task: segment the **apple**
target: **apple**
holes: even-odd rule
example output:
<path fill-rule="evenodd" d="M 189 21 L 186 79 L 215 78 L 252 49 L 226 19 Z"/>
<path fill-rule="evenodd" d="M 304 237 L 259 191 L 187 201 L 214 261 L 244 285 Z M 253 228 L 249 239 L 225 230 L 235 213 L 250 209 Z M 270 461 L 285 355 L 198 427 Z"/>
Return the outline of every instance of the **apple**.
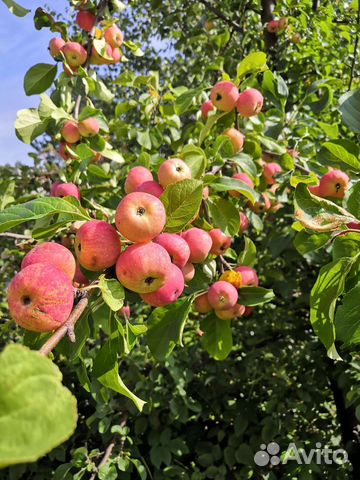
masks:
<path fill-rule="evenodd" d="M 240 233 L 244 233 L 249 227 L 250 222 L 249 221 L 247 217 L 243 212 L 239 212 L 240 218 L 240 226 L 239 231 Z"/>
<path fill-rule="evenodd" d="M 72 196 L 80 200 L 80 191 L 78 187 L 74 184 L 72 183 L 62 183 L 56 182 L 52 185 L 51 190 L 51 196 L 56 197 L 65 197 Z"/>
<path fill-rule="evenodd" d="M 184 289 L 184 278 L 182 273 L 180 269 L 174 264 L 172 264 L 164 285 L 154 292 L 141 294 L 141 297 L 144 302 L 154 307 L 159 307 L 167 305 L 174 302 L 179 298 L 182 293 Z"/>
<path fill-rule="evenodd" d="M 120 202 L 116 210 L 115 219 L 116 226 L 119 232 L 127 239 L 133 242 L 148 242 L 160 234 L 164 227 L 166 222 L 166 212 L 163 204 L 159 199 L 152 195 L 144 192 L 132 192 L 124 197 Z"/>
<path fill-rule="evenodd" d="M 210 252 L 212 245 L 212 239 L 209 234 L 205 231 L 199 228 L 194 227 L 181 233 L 182 238 L 187 242 L 190 248 L 190 253 L 189 262 L 194 263 L 201 263 L 206 259 Z"/>
<path fill-rule="evenodd" d="M 231 178 L 244 182 L 245 183 L 252 188 L 254 188 L 254 184 L 250 177 L 245 173 L 241 172 L 236 174 Z M 239 198 L 240 197 L 243 195 L 239 192 L 235 190 L 230 190 L 229 192 L 230 196 Z"/>
<path fill-rule="evenodd" d="M 115 25 L 105 30 L 104 37 L 106 42 L 114 48 L 116 47 L 120 47 L 122 45 L 124 37 L 122 31 Z"/>
<path fill-rule="evenodd" d="M 208 300 L 211 306 L 216 310 L 225 310 L 235 306 L 237 302 L 238 298 L 238 294 L 237 290 L 234 286 L 227 282 L 223 281 L 218 281 L 211 285 L 208 291 Z"/>
<path fill-rule="evenodd" d="M 279 30 L 279 21 L 275 20 L 272 20 L 268 22 L 267 27 L 267 31 L 270 33 L 277 33 Z"/>
<path fill-rule="evenodd" d="M 49 46 L 49 50 L 51 55 L 54 59 L 58 59 L 61 58 L 61 51 L 64 46 L 66 42 L 61 38 L 59 37 L 55 37 L 50 40 Z"/>
<path fill-rule="evenodd" d="M 228 112 L 235 108 L 239 93 L 237 86 L 231 82 L 227 81 L 220 81 L 211 89 L 210 99 L 212 103 L 218 110 Z"/>
<path fill-rule="evenodd" d="M 203 189 L 203 191 L 202 196 L 203 200 L 207 200 L 209 196 L 209 190 L 208 186 L 205 186 Z"/>
<path fill-rule="evenodd" d="M 203 118 L 206 119 L 208 118 L 209 111 L 210 112 L 215 110 L 215 108 L 211 101 L 209 100 L 205 102 L 204 102 L 201 107 L 201 113 Z"/>
<path fill-rule="evenodd" d="M 124 305 L 118 312 L 118 314 L 122 315 L 125 318 L 129 319 L 131 314 L 131 310 L 129 305 Z"/>
<path fill-rule="evenodd" d="M 255 307 L 246 306 L 245 309 L 244 314 L 243 312 L 243 317 L 248 317 L 252 315 L 252 313 L 255 309 Z"/>
<path fill-rule="evenodd" d="M 56 329 L 66 322 L 72 310 L 74 299 L 74 290 L 69 276 L 51 264 L 37 263 L 33 263 L 24 268 L 15 275 L 8 288 L 8 303 L 11 316 L 18 325 L 28 330 L 36 332 L 48 332 Z"/>
<path fill-rule="evenodd" d="M 245 312 L 245 306 L 239 304 L 235 304 L 234 306 L 229 309 L 223 310 L 215 310 L 215 313 L 218 318 L 222 320 L 230 320 L 234 318 L 243 316 Z"/>
<path fill-rule="evenodd" d="M 189 262 L 182 268 L 182 272 L 184 277 L 185 282 L 191 281 L 194 278 L 195 274 L 195 268 L 193 264 Z"/>
<path fill-rule="evenodd" d="M 78 71 L 78 67 L 68 67 L 67 65 L 63 64 L 63 68 L 64 72 L 67 76 L 71 77 L 75 75 L 77 75 Z"/>
<path fill-rule="evenodd" d="M 200 313 L 207 313 L 213 310 L 213 307 L 210 305 L 207 292 L 206 292 L 197 297 L 196 298 L 193 304 L 193 306 L 194 310 Z"/>
<path fill-rule="evenodd" d="M 267 193 L 263 192 L 259 201 L 258 201 L 253 204 L 249 201 L 248 206 L 253 212 L 257 213 L 260 213 L 268 211 L 271 207 L 271 202 L 269 197 Z"/>
<path fill-rule="evenodd" d="M 59 148 L 59 153 L 60 155 L 65 161 L 70 160 L 73 158 L 71 154 L 68 152 L 66 147 L 71 148 L 69 149 L 74 150 L 75 146 L 75 145 L 63 142 L 61 142 Z"/>
<path fill-rule="evenodd" d="M 65 57 L 67 64 L 71 67 L 77 67 L 84 64 L 87 58 L 87 53 L 85 49 L 82 45 L 77 42 L 67 42 L 61 49 Z"/>
<path fill-rule="evenodd" d="M 129 246 L 119 257 L 116 264 L 116 275 L 122 285 L 132 291 L 139 293 L 150 293 L 156 291 L 164 285 L 170 273 L 172 264 L 170 257 L 166 250 L 161 245 L 151 242 Z"/>
<path fill-rule="evenodd" d="M 249 88 L 240 93 L 238 98 L 236 106 L 237 106 L 237 111 L 244 117 L 250 117 L 259 114 L 262 110 L 264 99 L 260 91 L 254 88 Z"/>
<path fill-rule="evenodd" d="M 278 20 L 278 24 L 279 30 L 283 30 L 287 28 L 288 24 L 288 18 L 284 17 L 281 17 L 279 21 Z"/>
<path fill-rule="evenodd" d="M 91 117 L 86 119 L 79 122 L 78 128 L 79 132 L 82 137 L 91 137 L 99 133 L 100 127 L 99 123 L 96 118 Z"/>
<path fill-rule="evenodd" d="M 209 234 L 212 240 L 212 246 L 210 252 L 211 253 L 215 255 L 223 255 L 226 251 L 230 247 L 233 240 L 232 237 L 225 235 L 220 229 L 216 228 L 210 231 Z"/>
<path fill-rule="evenodd" d="M 325 174 L 320 180 L 319 188 L 320 196 L 324 198 L 334 198 L 343 199 L 346 191 L 348 187 L 349 179 L 348 175 L 342 171 L 334 169 Z"/>
<path fill-rule="evenodd" d="M 61 134 L 64 139 L 67 143 L 72 144 L 77 143 L 80 139 L 79 127 L 75 121 L 66 121 L 61 129 Z"/>
<path fill-rule="evenodd" d="M 76 285 L 81 286 L 79 285 L 86 286 L 90 284 L 90 283 L 89 279 L 85 276 L 81 270 L 80 266 L 78 262 L 76 262 L 76 266 L 74 278 L 73 280 Z"/>
<path fill-rule="evenodd" d="M 91 32 L 96 23 L 96 16 L 94 15 L 90 12 L 85 10 L 82 10 L 78 12 L 76 19 L 76 21 L 79 27 L 84 30 L 88 32 Z"/>
<path fill-rule="evenodd" d="M 54 242 L 45 242 L 36 246 L 26 254 L 21 263 L 21 269 L 23 269 L 30 265 L 37 263 L 49 264 L 54 266 L 58 269 L 62 271 L 72 280 L 74 276 L 76 267 L 75 259 L 71 252 L 66 248 L 64 246 Z"/>
<path fill-rule="evenodd" d="M 240 272 L 237 272 L 233 270 L 228 270 L 224 272 L 220 276 L 219 280 L 228 282 L 228 283 L 232 284 L 235 288 L 239 289 L 242 285 L 242 276 Z"/>
<path fill-rule="evenodd" d="M 245 139 L 245 137 L 241 132 L 234 128 L 229 128 L 223 132 L 223 135 L 229 137 L 233 147 L 234 153 L 238 153 L 242 150 Z"/>
<path fill-rule="evenodd" d="M 180 181 L 186 179 L 191 179 L 192 177 L 190 169 L 186 163 L 182 160 L 177 158 L 171 158 L 162 163 L 160 167 L 158 172 L 158 176 L 159 182 L 164 189 L 169 185 Z"/>
<path fill-rule="evenodd" d="M 278 163 L 274 162 L 269 162 L 271 163 L 266 163 L 263 168 L 263 175 L 265 180 L 268 185 L 273 185 L 277 183 L 276 179 L 273 177 L 276 175 L 281 172 L 282 172 L 282 168 L 281 167 Z"/>
<path fill-rule="evenodd" d="M 128 174 L 125 183 L 125 192 L 130 193 L 134 192 L 139 186 L 146 182 L 153 181 L 153 176 L 149 169 L 142 166 L 136 166 L 131 169 Z"/>
<path fill-rule="evenodd" d="M 301 42 L 302 38 L 300 34 L 299 33 L 295 33 L 291 38 L 291 42 L 294 44 L 299 44 Z"/>
<path fill-rule="evenodd" d="M 242 286 L 253 286 L 257 287 L 259 284 L 259 280 L 256 271 L 252 268 L 248 266 L 239 266 L 235 268 L 235 271 L 241 273 L 242 279 Z"/>
<path fill-rule="evenodd" d="M 151 181 L 147 181 L 140 184 L 135 190 L 137 192 L 144 192 L 153 195 L 159 199 L 164 192 L 164 189 L 156 182 L 152 180 Z"/>
<path fill-rule="evenodd" d="M 181 269 L 185 266 L 189 259 L 190 255 L 190 249 L 188 244 L 180 235 L 169 233 L 162 233 L 154 238 L 154 242 L 164 247 L 169 254 L 171 259 L 173 263 Z"/>
<path fill-rule="evenodd" d="M 76 233 L 75 242 L 75 252 L 78 260 L 81 266 L 90 271 L 101 271 L 114 265 L 121 252 L 121 244 L 120 239 L 115 228 L 106 222 L 98 220 L 92 220 L 83 224 Z"/>

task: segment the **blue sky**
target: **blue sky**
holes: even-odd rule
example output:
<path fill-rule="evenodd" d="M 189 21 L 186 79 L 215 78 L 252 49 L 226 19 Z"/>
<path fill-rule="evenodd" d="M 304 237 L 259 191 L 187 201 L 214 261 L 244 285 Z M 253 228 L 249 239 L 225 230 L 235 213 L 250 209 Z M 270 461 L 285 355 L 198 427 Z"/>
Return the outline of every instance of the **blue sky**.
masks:
<path fill-rule="evenodd" d="M 55 35 L 47 29 L 35 30 L 33 23 L 33 15 L 36 7 L 48 5 L 58 11 L 63 11 L 68 4 L 67 0 L 50 0 L 46 2 L 33 0 L 17 0 L 19 4 L 32 10 L 26 17 L 19 18 L 11 14 L 5 5 L 0 0 L 0 76 L 1 80 L 0 97 L 0 165 L 13 164 L 17 162 L 32 164 L 32 160 L 26 155 L 32 148 L 22 143 L 15 135 L 14 126 L 17 111 L 23 108 L 37 107 L 40 98 L 36 95 L 27 97 L 23 89 L 23 79 L 27 70 L 36 63 L 52 63 L 52 59 L 48 53 L 47 46 L 50 39 Z"/>

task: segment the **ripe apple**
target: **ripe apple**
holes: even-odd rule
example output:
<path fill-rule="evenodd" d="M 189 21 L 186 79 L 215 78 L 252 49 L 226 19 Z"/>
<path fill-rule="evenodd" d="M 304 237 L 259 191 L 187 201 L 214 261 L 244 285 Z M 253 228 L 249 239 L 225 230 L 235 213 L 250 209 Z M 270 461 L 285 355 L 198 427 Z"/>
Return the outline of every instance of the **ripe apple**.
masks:
<path fill-rule="evenodd" d="M 253 286 L 257 287 L 259 283 L 259 280 L 255 270 L 253 268 L 246 266 L 239 266 L 235 268 L 235 271 L 241 273 L 242 277 L 242 286 Z"/>
<path fill-rule="evenodd" d="M 237 111 L 244 117 L 250 117 L 256 115 L 260 113 L 263 106 L 264 99 L 260 91 L 254 88 L 249 88 L 240 93 L 237 102 Z"/>
<path fill-rule="evenodd" d="M 235 306 L 237 302 L 238 298 L 238 294 L 237 290 L 234 286 L 227 282 L 223 281 L 218 281 L 211 285 L 208 291 L 208 300 L 211 306 L 216 310 L 225 310 Z"/>
<path fill-rule="evenodd" d="M 157 198 L 150 194 L 142 192 L 132 192 L 124 197 L 120 202 L 116 210 L 115 219 L 116 226 L 119 231 L 124 237 L 133 242 L 148 242 L 160 234 L 164 227 L 166 222 L 166 213 L 163 203 Z"/>
<path fill-rule="evenodd" d="M 334 169 L 325 174 L 320 180 L 319 188 L 320 196 L 324 198 L 334 198 L 343 199 L 346 191 L 348 187 L 349 179 L 348 175 L 342 171 Z"/>
<path fill-rule="evenodd" d="M 243 317 L 247 317 L 251 316 L 253 312 L 255 309 L 255 307 L 246 306 L 245 309 L 244 314 L 243 312 Z"/>
<path fill-rule="evenodd" d="M 106 222 L 98 220 L 91 220 L 82 225 L 76 233 L 75 244 L 75 252 L 80 265 L 86 269 L 92 271 L 101 271 L 114 265 L 121 252 L 121 244 L 120 239 L 115 228 Z"/>
<path fill-rule="evenodd" d="M 82 10 L 78 12 L 76 19 L 76 21 L 79 27 L 84 30 L 88 32 L 92 30 L 95 25 L 96 21 L 96 17 L 91 12 L 84 10 Z"/>
<path fill-rule="evenodd" d="M 206 119 L 208 118 L 208 115 L 210 111 L 214 111 L 215 109 L 215 108 L 211 101 L 209 100 L 205 102 L 204 102 L 201 107 L 201 113 L 203 118 Z"/>
<path fill-rule="evenodd" d="M 82 45 L 77 42 L 67 42 L 61 49 L 66 59 L 66 61 L 70 67 L 77 67 L 84 64 L 86 62 L 87 54 L 86 50 Z"/>
<path fill-rule="evenodd" d="M 172 263 L 169 255 L 165 249 L 160 245 L 152 242 L 142 243 L 130 246 L 120 255 L 116 264 L 116 275 L 120 282 L 128 289 L 138 293 L 150 293 L 156 291 L 164 285 L 170 273 Z"/>
<path fill-rule="evenodd" d="M 234 128 L 229 128 L 223 132 L 223 135 L 229 137 L 233 147 L 234 153 L 238 153 L 242 150 L 245 139 L 245 137 L 241 132 Z"/>
<path fill-rule="evenodd" d="M 267 27 L 267 31 L 270 33 L 277 33 L 279 30 L 279 21 L 275 20 L 272 20 L 268 22 Z"/>
<path fill-rule="evenodd" d="M 200 313 L 207 313 L 213 310 L 213 308 L 210 304 L 208 298 L 208 293 L 206 292 L 196 298 L 193 305 L 194 310 Z"/>
<path fill-rule="evenodd" d="M 240 218 L 240 227 L 239 229 L 240 233 L 244 233 L 249 227 L 249 221 L 247 217 L 243 212 L 239 212 Z"/>
<path fill-rule="evenodd" d="M 78 187 L 74 184 L 72 183 L 62 183 L 56 182 L 52 185 L 51 190 L 51 196 L 56 197 L 63 197 L 72 196 L 80 200 L 80 191 Z"/>
<path fill-rule="evenodd" d="M 80 266 L 78 262 L 76 262 L 76 266 L 74 278 L 73 280 L 74 284 L 85 286 L 89 285 L 90 283 L 90 282 L 86 276 L 85 276 L 81 270 Z"/>
<path fill-rule="evenodd" d="M 241 172 L 236 174 L 231 177 L 245 183 L 252 188 L 254 188 L 254 183 L 246 173 Z M 239 192 L 235 190 L 230 190 L 229 193 L 231 196 L 239 198 L 243 195 Z"/>
<path fill-rule="evenodd" d="M 78 67 L 68 67 L 67 65 L 63 64 L 63 68 L 64 72 L 67 76 L 71 77 L 75 75 L 77 75 L 78 71 Z"/>
<path fill-rule="evenodd" d="M 233 240 L 232 237 L 225 235 L 220 229 L 216 228 L 210 231 L 209 234 L 212 240 L 212 246 L 210 252 L 211 253 L 215 255 L 223 255 L 226 251 L 230 247 Z"/>
<path fill-rule="evenodd" d="M 164 189 L 169 185 L 180 181 L 186 179 L 191 179 L 192 177 L 190 169 L 186 163 L 182 160 L 177 158 L 171 158 L 162 163 L 160 167 L 158 172 L 158 176 L 159 182 Z"/>
<path fill-rule="evenodd" d="M 26 254 L 21 263 L 21 270 L 32 264 L 40 263 L 52 265 L 63 272 L 72 280 L 74 276 L 76 267 L 75 259 L 71 252 L 66 248 L 64 246 L 54 242 L 45 242 L 36 246 Z"/>
<path fill-rule="evenodd" d="M 10 313 L 15 322 L 22 327 L 28 330 L 36 332 L 49 332 L 61 326 L 68 318 L 72 310 L 74 299 L 74 290 L 69 276 L 51 264 L 35 263 L 26 267 L 16 274 L 9 286 L 8 293 L 8 302 Z"/>
<path fill-rule="evenodd" d="M 75 121 L 66 121 L 61 129 L 61 134 L 64 139 L 67 143 L 72 144 L 77 143 L 80 139 L 79 127 Z"/>
<path fill-rule="evenodd" d="M 120 47 L 122 45 L 124 37 L 122 32 L 121 31 L 118 27 L 114 25 L 106 30 L 104 34 L 105 41 L 114 48 L 116 47 Z"/>
<path fill-rule="evenodd" d="M 234 304 L 236 305 L 230 308 L 231 309 L 221 310 L 215 310 L 215 313 L 218 318 L 222 320 L 231 320 L 231 319 L 243 316 L 245 312 L 245 306 L 238 304 Z"/>
<path fill-rule="evenodd" d="M 271 163 L 266 163 L 263 168 L 263 175 L 265 180 L 268 185 L 273 185 L 277 183 L 276 178 L 275 180 L 274 175 L 278 175 L 277 174 L 283 171 L 281 167 L 278 163 L 274 162 L 269 162 Z"/>
<path fill-rule="evenodd" d="M 181 269 L 185 266 L 189 259 L 190 255 L 190 249 L 188 244 L 180 235 L 168 233 L 162 233 L 154 238 L 154 242 L 164 247 L 169 254 L 171 259 L 173 263 Z"/>
<path fill-rule="evenodd" d="M 278 22 L 279 29 L 282 30 L 286 29 L 288 25 L 288 18 L 284 17 L 281 17 L 279 21 Z"/>
<path fill-rule="evenodd" d="M 125 192 L 130 193 L 135 192 L 137 188 L 145 182 L 153 181 L 153 176 L 151 172 L 146 168 L 142 166 L 136 166 L 130 170 L 127 176 L 125 183 Z"/>
<path fill-rule="evenodd" d="M 190 253 L 189 262 L 194 263 L 201 263 L 206 259 L 210 252 L 212 245 L 212 239 L 209 234 L 205 231 L 199 228 L 194 227 L 181 233 L 182 238 L 187 242 L 190 248 Z"/>
<path fill-rule="evenodd" d="M 195 268 L 193 264 L 189 262 L 182 268 L 182 272 L 184 277 L 185 282 L 189 282 L 190 281 L 194 278 L 195 274 Z"/>
<path fill-rule="evenodd" d="M 96 118 L 91 117 L 79 122 L 78 128 L 79 132 L 82 137 L 91 137 L 95 135 L 99 132 L 100 128 L 100 127 L 99 123 Z"/>
<path fill-rule="evenodd" d="M 157 182 L 150 180 L 152 181 L 148 181 L 144 182 L 138 186 L 135 190 L 137 192 L 144 192 L 156 196 L 154 197 L 160 198 L 164 191 L 164 189 Z"/>
<path fill-rule="evenodd" d="M 58 59 L 61 58 L 61 51 L 66 42 L 61 38 L 59 37 L 55 37 L 50 40 L 49 46 L 49 50 L 51 55 L 54 59 Z"/>
<path fill-rule="evenodd" d="M 184 278 L 182 273 L 180 269 L 174 264 L 172 264 L 164 285 L 154 292 L 141 294 L 141 297 L 144 302 L 154 307 L 160 307 L 175 302 L 179 298 L 182 293 L 184 289 Z"/>
<path fill-rule="evenodd" d="M 210 99 L 212 103 L 218 110 L 228 112 L 235 108 L 239 93 L 237 86 L 231 82 L 227 81 L 220 81 L 211 89 Z"/>

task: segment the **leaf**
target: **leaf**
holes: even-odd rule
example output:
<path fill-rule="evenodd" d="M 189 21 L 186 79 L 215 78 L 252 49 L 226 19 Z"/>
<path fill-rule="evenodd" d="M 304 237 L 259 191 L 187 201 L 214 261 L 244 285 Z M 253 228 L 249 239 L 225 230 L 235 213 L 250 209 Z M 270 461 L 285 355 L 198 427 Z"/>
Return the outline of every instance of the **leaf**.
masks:
<path fill-rule="evenodd" d="M 204 349 L 208 352 L 210 356 L 216 360 L 223 360 L 228 356 L 231 351 L 233 344 L 231 325 L 231 321 L 218 319 L 213 313 L 201 320 L 200 327 L 203 332 L 203 336 L 200 338 Z"/>
<path fill-rule="evenodd" d="M 238 257 L 237 262 L 239 265 L 252 266 L 256 263 L 256 256 L 257 252 L 256 247 L 252 240 L 248 237 L 244 237 L 245 244 L 244 246 L 244 250 L 240 253 Z"/>
<path fill-rule="evenodd" d="M 165 227 L 165 231 L 170 232 L 179 232 L 192 220 L 197 213 L 200 207 L 202 199 L 203 183 L 198 180 L 190 179 L 186 179 L 174 184 L 169 185 L 160 198 L 164 205 L 166 210 L 167 220 Z"/>
<path fill-rule="evenodd" d="M 26 95 L 31 96 L 29 95 L 39 94 L 47 90 L 52 84 L 56 76 L 57 72 L 57 65 L 41 63 L 35 65 L 29 69 L 25 75 L 24 80 L 24 88 Z"/>
<path fill-rule="evenodd" d="M 315 113 L 319 113 L 328 107 L 332 102 L 333 96 L 333 92 L 332 88 L 321 79 L 312 83 L 306 92 L 304 101 L 310 106 L 311 110 Z M 316 95 L 315 94 L 316 92 L 320 92 Z"/>
<path fill-rule="evenodd" d="M 149 150 L 152 148 L 152 145 L 149 130 L 145 130 L 147 131 L 137 131 L 137 142 L 143 147 Z"/>
<path fill-rule="evenodd" d="M 249 306 L 255 306 L 264 304 L 269 302 L 275 298 L 275 294 L 274 294 L 273 290 L 260 287 L 255 287 L 247 286 L 245 287 L 240 287 L 239 292 L 238 303 L 242 305 Z"/>
<path fill-rule="evenodd" d="M 240 193 L 248 199 L 252 204 L 255 203 L 258 197 L 257 193 L 248 185 L 240 180 L 232 178 L 226 177 L 215 177 L 216 181 L 210 184 L 211 189 L 217 191 L 225 191 L 232 190 L 236 191 Z"/>
<path fill-rule="evenodd" d="M 341 305 L 337 309 L 335 319 L 336 337 L 343 342 L 345 347 L 346 347 L 360 343 L 360 305 L 359 301 L 360 295 L 360 284 L 358 283 L 354 288 L 344 295 Z"/>
<path fill-rule="evenodd" d="M 218 198 L 212 201 L 208 201 L 209 210 L 214 224 L 216 228 L 220 228 L 225 234 L 232 236 L 238 234 L 240 226 L 240 218 L 238 209 L 228 200 L 222 198 Z"/>
<path fill-rule="evenodd" d="M 111 310 L 116 311 L 120 310 L 123 306 L 124 302 L 125 294 L 123 286 L 120 284 L 118 280 L 114 279 L 107 279 L 103 274 L 99 278 L 99 283 L 98 285 L 101 291 L 103 300 L 109 306 Z"/>
<path fill-rule="evenodd" d="M 86 210 L 81 207 L 79 202 L 73 197 L 60 198 L 50 197 L 45 198 L 38 198 L 29 202 L 22 204 L 11 206 L 0 212 L 0 232 L 3 232 L 25 222 L 32 221 L 52 216 L 56 214 L 61 214 L 65 216 L 65 221 L 70 222 L 77 220 L 91 220 Z"/>
<path fill-rule="evenodd" d="M 359 151 L 359 147 L 355 143 L 345 139 L 335 140 L 331 142 L 325 142 L 321 147 L 319 154 L 319 160 L 324 160 L 328 163 L 333 163 L 340 164 L 344 163 L 349 166 L 356 171 L 360 171 Z"/>
<path fill-rule="evenodd" d="M 253 52 L 248 55 L 238 64 L 237 69 L 237 83 L 239 83 L 243 78 L 245 76 L 249 73 L 253 73 L 262 72 L 267 70 L 266 59 L 266 54 L 263 52 Z"/>
<path fill-rule="evenodd" d="M 25 8 L 21 6 L 13 0 L 2 0 L 3 2 L 8 8 L 11 13 L 18 17 L 23 17 L 27 15 L 31 10 Z"/>
<path fill-rule="evenodd" d="M 26 144 L 30 144 L 36 138 L 45 132 L 47 124 L 47 122 L 41 119 L 37 110 L 33 108 L 29 109 L 25 109 L 17 111 L 17 117 L 15 123 L 15 128 L 17 137 Z"/>
<path fill-rule="evenodd" d="M 77 420 L 76 398 L 61 384 L 62 374 L 56 365 L 46 357 L 21 345 L 10 344 L 6 347 L 0 355 L 0 426 L 1 430 L 0 445 L 0 468 L 20 463 L 34 462 L 68 439 L 75 431 Z"/>
<path fill-rule="evenodd" d="M 193 179 L 199 179 L 203 174 L 205 170 L 207 163 L 205 152 L 199 147 L 190 144 L 185 146 L 182 150 L 179 156 L 189 167 L 191 171 Z"/>
<path fill-rule="evenodd" d="M 348 211 L 358 219 L 360 219 L 360 204 L 359 200 L 360 196 L 360 181 L 359 181 L 355 183 L 354 183 L 350 189 L 349 189 L 346 202 L 346 207 Z"/>
<path fill-rule="evenodd" d="M 256 137 L 264 147 L 267 152 L 276 154 L 277 155 L 281 155 L 286 153 L 286 148 L 275 141 L 272 138 L 261 135 L 259 135 Z"/>
<path fill-rule="evenodd" d="M 213 115 L 208 116 L 207 121 L 205 125 L 202 129 L 200 133 L 199 140 L 199 145 L 202 145 L 203 142 L 209 133 L 211 129 L 216 123 L 219 119 L 228 114 L 228 112 L 221 112 L 221 113 Z"/>
<path fill-rule="evenodd" d="M 65 118 L 66 112 L 63 110 L 58 108 L 47 94 L 42 93 L 40 96 L 41 101 L 38 110 L 39 117 L 43 120 L 52 117 L 52 113 L 60 111 L 63 112 Z"/>
<path fill-rule="evenodd" d="M 339 109 L 341 113 L 343 121 L 348 127 L 351 130 L 356 133 L 360 133 L 360 118 L 359 114 L 360 108 L 360 89 L 356 89 L 346 93 L 340 97 L 339 102 Z"/>
<path fill-rule="evenodd" d="M 159 360 L 164 360 L 172 351 L 177 344 L 183 346 L 182 341 L 182 336 L 185 323 L 188 317 L 193 299 L 193 296 L 188 296 L 183 298 L 172 304 L 167 306 L 154 309 L 147 322 L 148 329 L 147 336 L 148 345 L 151 352 L 154 357 Z"/>
<path fill-rule="evenodd" d="M 348 212 L 331 201 L 314 196 L 309 191 L 306 185 L 301 183 L 296 187 L 294 200 L 295 212 L 295 218 L 301 222 L 306 228 L 320 232 L 326 232 L 336 230 L 341 226 L 354 220 L 354 219 Z"/>
<path fill-rule="evenodd" d="M 310 319 L 315 332 L 328 351 L 334 345 L 335 337 L 334 316 L 336 303 L 338 298 L 343 292 L 346 277 L 350 270 L 353 263 L 353 259 L 348 257 L 343 257 L 338 260 L 332 262 L 321 268 L 315 284 L 311 291 L 310 302 Z"/>
<path fill-rule="evenodd" d="M 196 96 L 202 93 L 202 89 L 198 88 L 199 89 L 193 89 L 185 91 L 185 92 L 176 98 L 174 107 L 175 111 L 176 114 L 181 115 L 188 111 L 190 108 L 195 106 L 194 99 L 195 101 Z"/>
<path fill-rule="evenodd" d="M 298 252 L 303 255 L 310 252 L 318 250 L 328 242 L 330 238 L 330 233 L 307 233 L 304 229 L 296 234 L 294 241 L 294 245 Z"/>

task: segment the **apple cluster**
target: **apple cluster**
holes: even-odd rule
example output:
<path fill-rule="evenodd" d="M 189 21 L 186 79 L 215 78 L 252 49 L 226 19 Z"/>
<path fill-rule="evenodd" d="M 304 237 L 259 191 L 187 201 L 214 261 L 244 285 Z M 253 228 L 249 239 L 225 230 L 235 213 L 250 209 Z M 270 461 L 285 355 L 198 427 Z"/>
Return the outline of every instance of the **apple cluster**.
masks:
<path fill-rule="evenodd" d="M 73 158 L 72 153 L 77 142 L 78 142 L 83 138 L 87 138 L 92 137 L 98 134 L 100 130 L 100 125 L 97 119 L 92 117 L 90 117 L 78 122 L 74 119 L 65 121 L 62 126 L 60 132 L 63 140 L 60 144 L 59 151 L 60 156 L 66 161 Z M 101 159 L 101 154 L 97 152 L 93 151 L 94 156 L 92 160 L 95 162 Z"/>
<path fill-rule="evenodd" d="M 288 24 L 288 20 L 286 17 L 282 17 L 278 20 L 272 20 L 268 22 L 266 27 L 268 32 L 271 33 L 278 33 L 285 30 L 287 28 Z"/>

